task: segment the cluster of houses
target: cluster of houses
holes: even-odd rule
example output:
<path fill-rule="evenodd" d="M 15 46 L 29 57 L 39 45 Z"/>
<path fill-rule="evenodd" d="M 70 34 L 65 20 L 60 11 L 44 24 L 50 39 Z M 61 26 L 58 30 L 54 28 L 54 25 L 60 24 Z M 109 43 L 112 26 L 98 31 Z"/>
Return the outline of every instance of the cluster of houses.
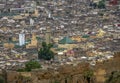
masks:
<path fill-rule="evenodd" d="M 39 48 L 41 48 L 41 44 L 44 40 L 47 44 L 52 43 L 53 43 L 53 48 L 51 49 L 55 53 L 55 57 L 54 61 L 57 62 L 56 61 L 63 65 L 64 64 L 69 63 L 67 64 L 74 63 L 72 62 L 78 63 L 82 61 L 86 61 L 91 62 L 89 63 L 93 65 L 98 61 L 103 61 L 112 58 L 113 52 L 118 51 L 120 51 L 120 43 L 119 45 L 120 39 L 120 16 L 120 9 L 118 4 L 116 4 L 120 2 L 116 0 L 115 5 L 114 2 L 110 2 L 110 4 L 107 3 L 110 1 L 106 1 L 106 7 L 105 9 L 93 8 L 95 7 L 90 6 L 90 3 L 95 2 L 93 3 L 97 3 L 101 0 L 69 0 L 52 0 L 54 1 L 48 0 L 41 0 L 37 1 L 27 0 L 0 0 L 0 12 L 1 10 L 0 17 L 0 57 L 1 55 L 0 61 L 0 65 L 3 69 L 7 67 L 7 69 L 16 69 L 16 65 L 19 69 L 19 65 L 20 66 L 24 67 L 24 63 L 32 59 L 37 59 L 37 56 Z M 6 7 L 3 6 L 3 4 L 6 5 Z M 7 7 L 8 4 L 9 7 Z M 113 3 L 114 5 L 111 4 Z"/>

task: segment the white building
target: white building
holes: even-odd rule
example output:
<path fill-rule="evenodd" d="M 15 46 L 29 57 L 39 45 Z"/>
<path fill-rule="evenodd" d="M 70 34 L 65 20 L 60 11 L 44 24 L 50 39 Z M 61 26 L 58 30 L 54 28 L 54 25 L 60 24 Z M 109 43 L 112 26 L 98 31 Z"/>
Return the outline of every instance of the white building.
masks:
<path fill-rule="evenodd" d="M 24 33 L 20 33 L 19 36 L 19 45 L 21 46 L 25 44 L 25 34 Z"/>

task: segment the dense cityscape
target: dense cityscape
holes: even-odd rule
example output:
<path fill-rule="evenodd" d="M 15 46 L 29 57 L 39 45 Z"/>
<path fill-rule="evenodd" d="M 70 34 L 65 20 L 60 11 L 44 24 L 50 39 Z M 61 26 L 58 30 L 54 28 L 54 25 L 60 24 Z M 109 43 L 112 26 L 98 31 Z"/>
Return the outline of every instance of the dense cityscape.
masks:
<path fill-rule="evenodd" d="M 14 81 L 12 77 L 9 77 L 14 73 L 19 72 L 23 77 L 24 75 L 29 77 L 29 74 L 25 75 L 26 74 L 21 74 L 26 72 L 29 73 L 34 72 L 49 71 L 54 70 L 54 73 L 64 66 L 72 69 L 77 66 L 85 67 L 85 71 L 87 68 L 93 71 L 100 63 L 107 64 L 103 62 L 113 61 L 116 55 L 120 56 L 120 1 L 118 0 L 0 0 L 0 76 L 0 80 L 3 77 L 4 82 L 0 81 L 0 83 L 120 83 L 120 80 L 115 82 L 106 82 L 103 80 L 98 80 L 102 82 L 95 82 L 91 81 L 89 75 L 87 81 L 69 81 L 67 80 L 61 81 L 57 78 L 51 81 L 54 77 L 46 78 L 50 81 L 44 79 L 44 77 L 38 78 L 38 81 L 34 79 L 34 81 L 30 79 L 26 81 L 21 79 Z M 118 69 L 113 69 L 120 72 L 119 65 Z M 74 67 L 68 67 L 68 65 L 72 65 Z M 10 72 L 12 72 L 10 76 L 9 74 Z M 86 66 L 87 63 L 89 67 Z M 18 73 L 15 75 L 18 76 Z M 82 71 L 82 69 L 78 71 Z M 82 64 L 83 66 L 79 65 Z M 64 71 L 67 72 L 67 70 Z M 92 74 L 95 75 L 97 74 Z"/>

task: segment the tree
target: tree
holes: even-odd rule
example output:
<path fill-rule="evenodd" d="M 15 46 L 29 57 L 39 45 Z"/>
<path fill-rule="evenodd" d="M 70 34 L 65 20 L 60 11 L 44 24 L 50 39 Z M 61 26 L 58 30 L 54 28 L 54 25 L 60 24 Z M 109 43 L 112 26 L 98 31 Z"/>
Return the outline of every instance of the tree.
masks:
<path fill-rule="evenodd" d="M 98 6 L 96 5 L 98 4 L 94 3 L 93 4 L 94 9 Z"/>
<path fill-rule="evenodd" d="M 113 71 L 108 78 L 105 83 L 120 83 L 120 71 Z"/>
<path fill-rule="evenodd" d="M 93 7 L 95 9 L 97 6 L 97 4 L 92 2 L 91 1 L 90 6 Z"/>
<path fill-rule="evenodd" d="M 85 80 L 87 80 L 88 83 L 92 82 L 91 81 L 92 76 L 93 78 L 93 71 L 92 70 L 88 70 L 84 72 L 84 76 Z"/>
<path fill-rule="evenodd" d="M 47 46 L 46 42 L 42 42 L 42 47 L 39 51 L 38 53 L 38 57 L 39 59 L 52 60 L 50 59 L 54 58 L 54 53 L 55 52 L 51 51 L 51 47 L 53 47 L 53 45 L 52 44 L 48 44 Z"/>
<path fill-rule="evenodd" d="M 3 77 L 1 75 L 0 77 L 0 83 L 5 83 L 5 81 Z"/>
<path fill-rule="evenodd" d="M 55 81 L 53 82 L 55 83 L 59 83 L 61 82 Z"/>
<path fill-rule="evenodd" d="M 101 0 L 100 2 L 99 0 L 98 7 L 98 8 L 103 9 L 101 8 L 105 8 L 105 0 Z"/>
<path fill-rule="evenodd" d="M 38 61 L 35 61 L 34 60 L 27 62 L 25 65 L 25 70 L 27 71 L 31 71 L 33 69 L 41 68 L 41 66 Z"/>

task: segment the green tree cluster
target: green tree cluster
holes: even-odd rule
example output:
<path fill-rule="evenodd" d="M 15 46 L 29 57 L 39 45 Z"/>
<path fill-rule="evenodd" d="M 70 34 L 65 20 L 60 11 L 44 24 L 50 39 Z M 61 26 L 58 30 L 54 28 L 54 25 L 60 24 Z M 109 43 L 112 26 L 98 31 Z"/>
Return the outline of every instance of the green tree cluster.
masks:
<path fill-rule="evenodd" d="M 5 83 L 5 81 L 3 77 L 1 75 L 0 77 L 0 83 Z"/>
<path fill-rule="evenodd" d="M 61 83 L 57 81 L 56 81 L 53 83 Z"/>
<path fill-rule="evenodd" d="M 25 65 L 26 68 L 24 68 L 28 71 L 31 71 L 33 69 L 41 68 L 41 66 L 38 61 L 36 61 L 32 60 L 32 61 L 27 62 Z"/>
<path fill-rule="evenodd" d="M 108 78 L 105 83 L 120 83 L 120 71 L 113 71 Z"/>
<path fill-rule="evenodd" d="M 84 71 L 84 75 L 85 81 L 86 79 L 88 83 L 90 83 L 91 79 L 92 78 L 94 74 L 93 75 L 93 70 L 86 70 L 88 71 Z"/>
<path fill-rule="evenodd" d="M 105 0 L 101 0 L 100 2 L 99 0 L 98 7 L 98 8 L 102 9 L 105 8 Z"/>
<path fill-rule="evenodd" d="M 39 59 L 50 60 L 53 58 L 54 58 L 54 52 L 50 49 L 54 46 L 51 44 L 46 44 L 46 42 L 42 42 L 42 49 L 41 47 L 38 53 L 38 57 Z"/>
<path fill-rule="evenodd" d="M 41 68 L 41 66 L 39 62 L 34 60 L 32 60 L 30 61 L 25 64 L 25 68 L 23 69 L 19 69 L 16 71 L 21 72 L 28 71 L 28 72 L 32 70 L 32 69 L 36 69 Z"/>

